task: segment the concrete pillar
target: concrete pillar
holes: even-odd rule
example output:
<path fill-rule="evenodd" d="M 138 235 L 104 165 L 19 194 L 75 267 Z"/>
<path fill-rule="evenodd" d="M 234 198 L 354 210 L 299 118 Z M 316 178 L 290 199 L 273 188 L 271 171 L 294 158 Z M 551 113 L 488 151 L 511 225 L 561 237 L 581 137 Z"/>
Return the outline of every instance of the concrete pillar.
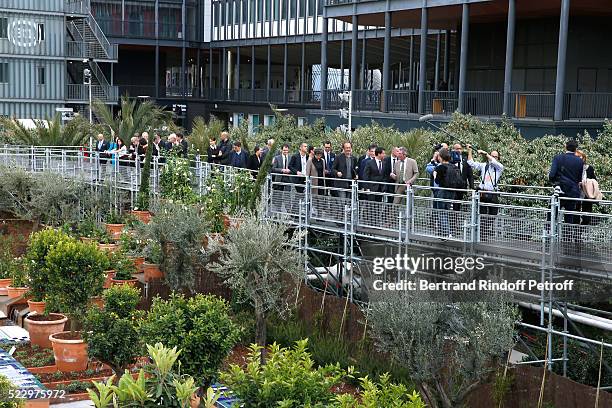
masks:
<path fill-rule="evenodd" d="M 240 89 L 240 68 L 241 62 L 240 51 L 240 47 L 236 47 L 236 62 L 235 81 L 235 87 L 236 89 Z"/>
<path fill-rule="evenodd" d="M 563 120 L 564 101 L 565 91 L 566 62 L 567 54 L 567 48 L 569 24 L 570 4 L 570 0 L 562 0 L 561 5 L 560 26 L 559 35 L 558 54 L 556 78 L 554 120 L 559 121 Z"/>
<path fill-rule="evenodd" d="M 268 102 L 270 102 L 271 96 L 271 89 L 270 85 L 271 77 L 271 46 L 269 43 L 267 46 L 267 70 L 266 91 L 266 97 Z"/>
<path fill-rule="evenodd" d="M 450 48 L 451 34 L 450 30 L 446 30 L 445 34 L 444 47 L 444 80 L 448 87 L 450 80 L 450 66 L 449 68 L 450 60 Z"/>
<path fill-rule="evenodd" d="M 300 102 L 303 103 L 304 101 L 304 93 L 305 71 L 305 47 L 306 43 L 302 41 L 301 52 L 301 59 L 300 80 Z"/>
<path fill-rule="evenodd" d="M 288 52 L 288 45 L 286 42 L 284 45 L 284 55 L 283 76 L 283 103 L 287 104 L 287 84 Z"/>
<path fill-rule="evenodd" d="M 365 89 L 366 79 L 365 77 L 366 73 L 366 33 L 364 30 L 364 33 L 362 43 L 362 52 L 361 59 L 360 76 L 361 78 L 360 89 Z"/>
<path fill-rule="evenodd" d="M 421 38 L 419 61 L 419 79 L 418 102 L 418 113 L 423 114 L 425 110 L 425 95 L 427 80 L 426 74 L 427 48 L 428 19 L 428 9 L 424 6 L 421 10 Z"/>
<path fill-rule="evenodd" d="M 321 62 L 320 85 L 320 98 L 321 110 L 324 110 L 326 107 L 326 100 L 327 78 L 328 77 L 327 73 L 328 69 L 327 62 L 328 32 L 328 18 L 323 16 L 322 25 L 322 30 L 321 53 Z"/>
<path fill-rule="evenodd" d="M 350 90 L 354 92 L 357 88 L 358 68 L 358 18 L 355 14 L 352 17 L 352 27 L 351 50 L 351 57 L 350 80 Z"/>
<path fill-rule="evenodd" d="M 409 89 L 411 90 L 415 89 L 414 78 L 414 31 L 410 37 L 410 42 L 409 63 Z"/>
<path fill-rule="evenodd" d="M 255 101 L 255 91 L 254 93 L 255 87 L 255 48 L 254 44 L 251 48 L 251 100 Z"/>
<path fill-rule="evenodd" d="M 512 81 L 513 58 L 514 52 L 515 29 L 516 19 L 515 0 L 508 0 L 508 14 L 507 35 L 506 50 L 505 65 L 504 82 L 503 105 L 503 115 L 508 116 L 510 112 L 511 101 Z"/>
<path fill-rule="evenodd" d="M 388 102 L 388 94 L 390 83 L 390 59 L 391 25 L 391 12 L 387 11 L 385 13 L 385 28 L 384 37 L 383 60 L 383 68 L 382 79 L 383 83 L 382 102 L 381 110 L 384 112 L 388 111 L 387 100 Z"/>
<path fill-rule="evenodd" d="M 466 90 L 467 68 L 468 47 L 469 41 L 469 4 L 463 4 L 462 19 L 461 44 L 459 77 L 458 93 L 458 111 L 461 113 L 465 113 L 464 100 L 464 95 Z"/>
<path fill-rule="evenodd" d="M 437 35 L 436 50 L 435 66 L 434 85 L 434 90 L 438 91 L 439 77 L 440 65 L 441 43 L 441 34 L 439 31 Z"/>

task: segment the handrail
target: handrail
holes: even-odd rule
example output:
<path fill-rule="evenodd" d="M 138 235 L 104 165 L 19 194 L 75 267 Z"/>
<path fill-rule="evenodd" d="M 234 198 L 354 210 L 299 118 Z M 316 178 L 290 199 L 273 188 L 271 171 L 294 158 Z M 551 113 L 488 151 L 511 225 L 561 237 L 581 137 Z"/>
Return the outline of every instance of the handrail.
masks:
<path fill-rule="evenodd" d="M 109 59 L 114 59 L 112 55 L 111 56 L 112 51 L 112 47 L 110 43 L 102 30 L 98 24 L 94 16 L 89 12 L 87 22 L 94 35 L 98 40 L 103 47 L 106 52 Z"/>

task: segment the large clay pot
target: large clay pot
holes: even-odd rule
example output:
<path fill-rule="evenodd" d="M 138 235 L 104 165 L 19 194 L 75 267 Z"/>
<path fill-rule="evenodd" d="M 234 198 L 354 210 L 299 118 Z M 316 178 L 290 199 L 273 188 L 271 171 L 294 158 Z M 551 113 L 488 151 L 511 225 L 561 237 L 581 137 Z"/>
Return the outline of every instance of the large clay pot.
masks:
<path fill-rule="evenodd" d="M 104 272 L 105 274 L 105 281 L 103 285 L 103 288 L 106 289 L 110 288 L 112 286 L 112 282 L 111 281 L 116 271 L 114 270 L 109 270 Z"/>
<path fill-rule="evenodd" d="M 90 305 L 96 307 L 100 309 L 103 309 L 104 307 L 104 299 L 100 296 L 96 296 L 91 298 L 90 299 Z"/>
<path fill-rule="evenodd" d="M 54 334 L 59 333 L 64 331 L 64 326 L 68 319 L 65 315 L 55 313 L 51 313 L 47 316 L 39 314 L 28 315 L 24 320 L 25 322 L 25 328 L 29 332 L 31 344 L 39 346 L 43 348 L 51 348 L 52 344 L 49 337 Z"/>
<path fill-rule="evenodd" d="M 144 278 L 145 282 L 148 282 L 154 280 L 159 280 L 163 278 L 164 274 L 160 269 L 159 265 L 157 264 L 144 263 L 142 266 L 144 274 Z"/>
<path fill-rule="evenodd" d="M 114 252 L 118 249 L 118 245 L 116 244 L 105 244 L 99 243 L 98 246 L 99 249 L 103 251 L 110 252 Z"/>
<path fill-rule="evenodd" d="M 120 238 L 122 232 L 125 226 L 125 224 L 105 224 L 105 227 L 110 236 L 114 239 L 116 239 Z"/>
<path fill-rule="evenodd" d="M 151 213 L 148 211 L 143 211 L 135 210 L 130 213 L 133 215 L 145 224 L 149 224 L 151 217 Z"/>
<path fill-rule="evenodd" d="M 94 240 L 93 238 L 85 237 L 80 237 L 80 241 L 84 243 L 89 244 L 94 242 Z"/>
<path fill-rule="evenodd" d="M 87 345 L 78 332 L 60 332 L 49 336 L 50 341 L 51 341 L 57 369 L 62 372 L 79 371 L 83 371 L 87 370 L 88 360 Z"/>
<path fill-rule="evenodd" d="M 27 301 L 30 313 L 33 313 L 44 314 L 45 310 L 46 302 L 42 301 L 38 302 L 30 300 Z"/>
<path fill-rule="evenodd" d="M 6 278 L 8 279 L 0 279 L 0 296 L 6 296 L 8 291 L 7 292 L 7 287 L 11 285 L 12 283 L 12 279 L 10 278 Z"/>
<path fill-rule="evenodd" d="M 29 288 L 25 287 L 16 287 L 8 286 L 7 289 L 7 294 L 9 298 L 18 298 L 23 296 L 28 292 Z"/>
<path fill-rule="evenodd" d="M 134 257 L 132 258 L 135 266 L 138 272 L 139 273 L 143 272 L 143 265 L 145 261 L 145 258 L 143 257 Z"/>
<path fill-rule="evenodd" d="M 111 278 L 111 284 L 114 285 L 125 285 L 136 286 L 137 282 L 138 284 L 138 279 L 132 278 L 134 279 L 122 280 L 117 280 L 113 278 Z"/>

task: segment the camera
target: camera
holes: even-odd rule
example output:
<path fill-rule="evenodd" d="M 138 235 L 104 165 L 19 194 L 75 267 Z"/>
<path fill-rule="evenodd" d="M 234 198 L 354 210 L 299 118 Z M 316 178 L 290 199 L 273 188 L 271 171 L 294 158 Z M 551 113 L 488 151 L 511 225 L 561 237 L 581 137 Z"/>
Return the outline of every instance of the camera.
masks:
<path fill-rule="evenodd" d="M 440 149 L 444 146 L 440 143 L 433 145 L 433 151 L 435 152 L 440 150 Z"/>
<path fill-rule="evenodd" d="M 460 163 L 462 160 L 462 154 L 456 151 L 451 151 L 451 163 L 453 164 Z"/>

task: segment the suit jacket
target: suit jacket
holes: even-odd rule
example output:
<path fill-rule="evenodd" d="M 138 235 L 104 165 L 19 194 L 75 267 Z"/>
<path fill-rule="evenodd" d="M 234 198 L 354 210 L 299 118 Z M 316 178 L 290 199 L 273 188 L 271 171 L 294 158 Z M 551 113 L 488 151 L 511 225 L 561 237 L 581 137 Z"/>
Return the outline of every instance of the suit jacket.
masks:
<path fill-rule="evenodd" d="M 218 164 L 220 163 L 220 159 L 219 157 L 220 153 L 220 149 L 218 145 L 215 145 L 215 146 L 214 150 L 210 144 L 207 150 L 207 162 L 210 163 Z"/>
<path fill-rule="evenodd" d="M 294 183 L 305 183 L 305 177 L 306 168 L 302 172 L 302 167 L 301 156 L 299 152 L 291 156 L 289 163 L 289 169 L 294 177 L 292 177 Z M 302 173 L 302 176 L 297 176 L 298 171 Z M 306 163 L 308 160 L 308 156 L 306 156 Z"/>
<path fill-rule="evenodd" d="M 248 157 L 247 153 L 243 151 L 239 154 L 237 152 L 233 151 L 230 153 L 229 160 L 229 164 L 234 167 L 241 168 L 247 168 L 248 158 Z"/>
<path fill-rule="evenodd" d="M 570 152 L 558 155 L 554 157 L 549 174 L 549 178 L 551 182 L 558 183 L 566 196 L 574 198 L 580 198 L 580 189 L 578 184 L 582 181 L 583 168 L 584 164 L 581 158 Z"/>
<path fill-rule="evenodd" d="M 254 171 L 258 171 L 260 168 L 263 161 L 263 157 L 259 157 L 255 154 L 252 154 L 249 158 L 247 168 Z"/>
<path fill-rule="evenodd" d="M 336 154 L 332 152 L 330 152 L 326 161 L 325 152 L 322 157 L 322 158 L 325 162 L 325 166 L 326 176 L 330 176 L 331 174 L 331 170 L 333 166 L 333 164 L 336 158 Z"/>
<path fill-rule="evenodd" d="M 400 171 L 402 163 L 401 160 L 396 160 L 395 167 L 393 172 L 396 176 L 394 181 L 399 185 L 394 189 L 397 194 L 399 186 L 406 186 L 406 184 L 413 184 L 418 177 L 419 173 L 417 162 L 411 158 L 406 158 L 405 160 L 403 177 L 400 177 Z"/>
<path fill-rule="evenodd" d="M 182 149 L 182 153 L 183 157 L 187 158 L 188 156 L 188 143 L 187 141 L 183 139 L 180 143 L 180 145 Z"/>
<path fill-rule="evenodd" d="M 220 141 L 219 145 L 218 145 L 220 153 L 219 160 L 219 164 L 225 165 L 229 165 L 230 163 L 230 154 L 232 151 L 232 143 L 229 139 L 225 141 Z"/>
<path fill-rule="evenodd" d="M 100 152 L 104 152 L 108 150 L 109 150 L 110 146 L 109 142 L 107 140 L 103 140 L 102 143 L 101 147 L 99 147 L 99 141 L 97 141 L 95 147 L 95 151 Z"/>
<path fill-rule="evenodd" d="M 358 178 L 357 160 L 353 155 L 348 157 L 351 174 L 349 175 L 346 174 L 347 158 L 345 154 L 341 154 L 336 157 L 332 169 L 332 176 L 338 180 L 334 183 L 336 187 L 345 189 L 350 188 L 350 180 L 354 180 Z M 341 177 L 336 176 L 338 172 L 342 173 Z M 346 180 L 344 181 L 338 181 L 340 180 Z"/>
<path fill-rule="evenodd" d="M 474 189 L 474 181 L 473 170 L 471 166 L 467 163 L 467 159 L 463 158 L 462 159 L 460 170 L 462 179 L 466 182 L 466 188 L 473 189 Z M 458 166 L 458 164 L 455 165 Z"/>
<path fill-rule="evenodd" d="M 363 155 L 358 159 L 357 163 L 358 175 L 359 179 L 363 179 L 364 177 L 365 167 L 366 169 L 367 164 L 371 159 L 369 156 Z"/>
<path fill-rule="evenodd" d="M 274 179 L 274 181 L 283 183 L 287 183 L 291 182 L 291 177 L 282 173 L 283 168 L 283 157 L 281 153 L 273 158 L 271 172 L 277 174 Z M 286 160 L 287 160 L 287 169 L 289 168 L 288 166 L 290 159 L 289 155 Z"/>
<path fill-rule="evenodd" d="M 364 180 L 368 182 L 363 186 L 373 192 L 383 192 L 387 190 L 387 186 L 379 183 L 383 183 L 387 181 L 385 175 L 386 171 L 385 169 L 384 160 L 380 162 L 380 170 L 378 164 L 379 162 L 375 159 L 367 161 L 364 172 Z"/>
<path fill-rule="evenodd" d="M 306 167 L 306 175 L 312 178 L 311 181 L 311 185 L 314 186 L 322 185 L 323 184 L 323 180 L 321 179 L 313 162 L 313 159 L 308 159 Z M 325 160 L 321 159 L 323 163 L 323 177 L 325 177 L 325 171 L 327 170 Z"/>

